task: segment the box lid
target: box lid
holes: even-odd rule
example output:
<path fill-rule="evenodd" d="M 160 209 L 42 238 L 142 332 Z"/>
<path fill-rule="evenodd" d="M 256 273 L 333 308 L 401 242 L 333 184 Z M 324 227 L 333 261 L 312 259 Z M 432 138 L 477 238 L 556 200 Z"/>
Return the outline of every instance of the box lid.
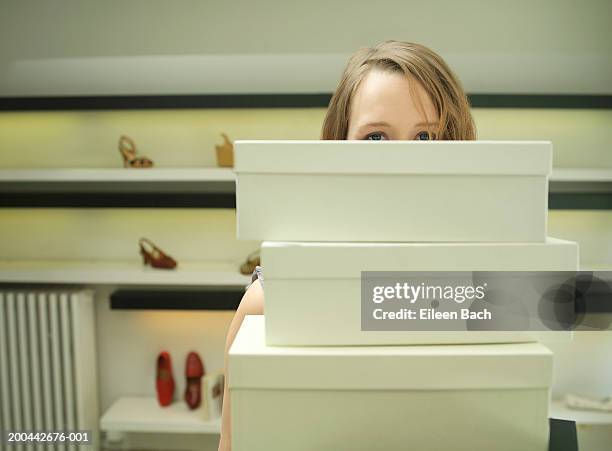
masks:
<path fill-rule="evenodd" d="M 235 141 L 235 172 L 240 173 L 299 174 L 315 173 L 324 174 L 479 174 L 504 175 L 549 175 L 552 168 L 552 143 L 544 141 L 394 141 L 375 142 L 367 141 Z"/>
<path fill-rule="evenodd" d="M 529 271 L 578 270 L 578 243 L 549 237 L 541 243 L 465 243 L 437 242 L 433 243 L 365 242 L 283 242 L 263 241 L 261 260 L 266 279 L 318 279 L 359 278 L 362 271 Z"/>
<path fill-rule="evenodd" d="M 229 351 L 229 389 L 276 389 L 391 390 L 408 389 L 431 390 L 474 389 L 529 389 L 549 387 L 552 381 L 552 352 L 540 343 L 461 345 L 401 346 L 286 347 L 265 346 L 265 319 L 263 315 L 247 315 Z"/>

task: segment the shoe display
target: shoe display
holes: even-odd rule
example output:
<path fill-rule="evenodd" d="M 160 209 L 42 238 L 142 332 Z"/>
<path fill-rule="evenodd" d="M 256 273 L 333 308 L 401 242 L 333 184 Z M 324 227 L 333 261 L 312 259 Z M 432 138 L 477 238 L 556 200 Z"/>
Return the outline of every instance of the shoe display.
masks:
<path fill-rule="evenodd" d="M 167 406 L 171 404 L 173 399 L 175 384 L 172 372 L 172 368 L 171 359 L 169 353 L 164 351 L 159 354 L 157 359 L 156 382 L 156 389 L 158 401 L 161 406 Z"/>
<path fill-rule="evenodd" d="M 255 267 L 261 265 L 260 251 L 259 249 L 248 255 L 246 260 L 240 267 L 240 273 L 244 275 L 251 275 L 255 269 Z"/>
<path fill-rule="evenodd" d="M 122 135 L 119 140 L 119 150 L 123 158 L 124 167 L 139 168 L 148 168 L 153 166 L 153 161 L 145 156 L 137 156 L 136 146 L 133 140 L 129 137 L 125 135 Z"/>
<path fill-rule="evenodd" d="M 165 253 L 151 242 L 148 238 L 142 238 L 139 240 L 140 252 L 143 258 L 143 262 L 146 266 L 148 264 L 153 267 L 163 269 L 174 269 L 177 265 L 177 261 Z"/>
<path fill-rule="evenodd" d="M 186 387 L 184 397 L 184 399 L 190 409 L 194 409 L 198 408 L 201 402 L 201 379 L 205 372 L 203 363 L 199 356 L 196 352 L 190 352 L 187 357 L 185 369 L 186 381 Z"/>
<path fill-rule="evenodd" d="M 565 402 L 566 406 L 572 409 L 583 410 L 587 410 L 607 412 L 612 412 L 612 397 L 608 397 L 600 399 L 596 399 L 589 397 L 570 393 L 565 396 Z"/>
<path fill-rule="evenodd" d="M 218 166 L 223 167 L 233 167 L 233 145 L 226 134 L 222 132 L 222 136 L 224 140 L 223 144 L 215 146 L 216 152 L 217 162 Z"/>

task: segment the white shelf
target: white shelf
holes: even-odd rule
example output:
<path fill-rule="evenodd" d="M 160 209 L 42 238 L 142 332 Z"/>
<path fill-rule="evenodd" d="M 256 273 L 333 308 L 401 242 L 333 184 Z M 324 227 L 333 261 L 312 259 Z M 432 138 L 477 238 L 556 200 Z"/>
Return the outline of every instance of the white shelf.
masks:
<path fill-rule="evenodd" d="M 198 168 L 104 168 L 0 169 L 0 207 L 97 208 L 235 208 L 235 174 L 232 168 L 202 167 Z M 612 169 L 554 169 L 550 179 L 549 190 L 555 197 L 550 208 L 577 209 L 611 209 L 609 196 L 612 192 Z"/>
<path fill-rule="evenodd" d="M 11 183 L 75 183 L 79 182 L 94 183 L 139 182 L 235 182 L 235 174 L 231 168 L 210 167 L 210 168 L 90 168 L 26 169 L 0 169 L 0 182 Z"/>
<path fill-rule="evenodd" d="M 229 263 L 179 262 L 177 268 L 172 270 L 157 269 L 142 265 L 141 261 L 129 262 L 99 262 L 77 261 L 0 261 L 0 283 L 33 283 L 107 285 L 153 285 L 176 286 L 236 286 L 245 287 L 249 282 L 251 277 L 240 274 L 237 264 L 233 265 Z"/>
<path fill-rule="evenodd" d="M 73 182 L 88 182 L 92 183 L 101 182 L 190 182 L 235 181 L 235 175 L 232 168 L 211 167 L 207 168 L 195 168 L 83 168 L 31 169 L 0 169 L 0 182 L 22 183 Z M 612 169 L 579 169 L 559 168 L 553 170 L 550 180 L 554 182 L 612 182 Z"/>
<path fill-rule="evenodd" d="M 566 169 L 561 168 L 553 170 L 549 180 L 549 187 L 551 192 L 558 192 L 577 193 L 581 192 L 598 193 L 608 193 L 612 192 L 612 169 Z"/>
<path fill-rule="evenodd" d="M 597 264 L 589 264 L 588 263 L 580 265 L 580 270 L 583 271 L 612 271 L 612 263 L 604 264 L 605 263 Z"/>
<path fill-rule="evenodd" d="M 559 168 L 553 170 L 550 180 L 557 182 L 608 182 L 612 183 L 612 169 L 577 169 Z"/>
<path fill-rule="evenodd" d="M 551 402 L 550 412 L 549 416 L 553 418 L 575 421 L 577 424 L 590 425 L 612 425 L 612 413 L 571 409 L 566 406 L 562 400 L 555 400 Z"/>
<path fill-rule="evenodd" d="M 139 168 L 35 169 L 0 169 L 0 207 L 48 207 L 79 208 L 152 207 L 157 208 L 174 207 L 221 208 L 235 208 L 235 174 L 231 168 L 209 167 L 211 168 Z"/>
<path fill-rule="evenodd" d="M 159 433 L 191 433 L 220 434 L 221 418 L 210 421 L 204 420 L 201 408 L 193 411 L 189 410 L 186 404 L 181 401 L 175 401 L 172 405 L 165 407 L 160 406 L 155 398 L 139 397 L 127 397 L 118 399 L 104 414 L 100 420 L 100 429 L 104 431 L 124 432 Z"/>

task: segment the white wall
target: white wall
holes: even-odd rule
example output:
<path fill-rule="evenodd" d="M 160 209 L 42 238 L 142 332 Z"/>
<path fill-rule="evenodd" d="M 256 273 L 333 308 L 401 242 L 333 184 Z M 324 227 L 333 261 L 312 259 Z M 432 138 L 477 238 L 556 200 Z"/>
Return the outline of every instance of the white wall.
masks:
<path fill-rule="evenodd" d="M 434 48 L 451 63 L 470 92 L 612 93 L 612 41 L 609 35 L 609 19 L 612 15 L 612 4 L 607 0 L 574 1 L 570 0 L 520 0 L 509 2 L 437 0 L 427 1 L 385 0 L 374 2 L 344 0 L 334 1 L 282 2 L 271 0 L 252 1 L 138 0 L 83 2 L 79 0 L 60 0 L 49 2 L 30 0 L 3 0 L 0 7 L 0 95 L 84 94 L 166 92 L 227 92 L 332 91 L 347 56 L 358 48 L 389 39 L 419 42 Z"/>

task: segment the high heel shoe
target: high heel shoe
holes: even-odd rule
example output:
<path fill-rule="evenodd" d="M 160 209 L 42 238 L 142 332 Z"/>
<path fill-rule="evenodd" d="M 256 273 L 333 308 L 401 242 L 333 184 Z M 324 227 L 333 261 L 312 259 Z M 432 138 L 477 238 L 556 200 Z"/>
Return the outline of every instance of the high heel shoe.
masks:
<path fill-rule="evenodd" d="M 196 352 L 190 352 L 187 357 L 185 370 L 186 378 L 186 387 L 184 397 L 184 399 L 190 409 L 196 409 L 201 404 L 201 378 L 205 373 L 203 364 L 199 356 Z"/>
<path fill-rule="evenodd" d="M 162 406 L 167 406 L 172 403 L 175 386 L 175 384 L 172 372 L 172 366 L 170 356 L 168 352 L 164 351 L 159 354 L 157 361 L 156 380 L 156 389 L 158 402 Z"/>
<path fill-rule="evenodd" d="M 240 273 L 244 275 L 251 275 L 255 269 L 256 266 L 260 266 L 261 264 L 260 254 L 260 250 L 258 249 L 247 256 L 246 260 L 240 267 Z"/>
<path fill-rule="evenodd" d="M 129 137 L 125 135 L 122 135 L 119 140 L 119 150 L 123 158 L 124 167 L 141 168 L 147 168 L 153 166 L 153 161 L 145 156 L 136 156 L 136 146 L 133 140 Z"/>
<path fill-rule="evenodd" d="M 215 145 L 217 161 L 218 167 L 233 167 L 233 145 L 226 134 L 222 132 L 222 136 L 224 140 L 224 143 L 220 145 Z"/>
<path fill-rule="evenodd" d="M 173 258 L 166 254 L 149 240 L 146 238 L 142 238 L 139 240 L 140 252 L 143 258 L 143 262 L 146 266 L 148 264 L 155 268 L 168 269 L 172 269 L 177 266 L 177 262 Z M 148 250 L 145 248 L 147 247 L 151 248 Z"/>

